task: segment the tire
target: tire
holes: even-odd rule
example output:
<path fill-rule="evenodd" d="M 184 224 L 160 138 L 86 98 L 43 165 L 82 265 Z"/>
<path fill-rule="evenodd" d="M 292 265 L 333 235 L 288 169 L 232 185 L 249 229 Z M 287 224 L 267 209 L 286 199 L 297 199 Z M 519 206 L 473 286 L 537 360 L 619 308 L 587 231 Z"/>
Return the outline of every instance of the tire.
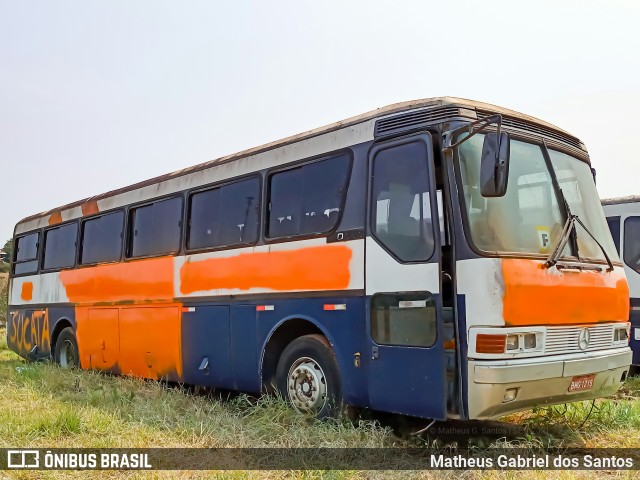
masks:
<path fill-rule="evenodd" d="M 304 413 L 312 413 L 318 418 L 336 417 L 342 405 L 342 395 L 338 365 L 336 359 L 335 354 L 326 338 L 321 335 L 314 334 L 300 337 L 293 341 L 285 348 L 280 357 L 277 368 L 276 376 L 279 393 L 297 410 Z"/>
<path fill-rule="evenodd" d="M 66 369 L 77 368 L 80 366 L 78 348 L 74 330 L 70 327 L 65 327 L 60 333 L 55 344 L 54 353 L 54 361 L 62 367 Z"/>

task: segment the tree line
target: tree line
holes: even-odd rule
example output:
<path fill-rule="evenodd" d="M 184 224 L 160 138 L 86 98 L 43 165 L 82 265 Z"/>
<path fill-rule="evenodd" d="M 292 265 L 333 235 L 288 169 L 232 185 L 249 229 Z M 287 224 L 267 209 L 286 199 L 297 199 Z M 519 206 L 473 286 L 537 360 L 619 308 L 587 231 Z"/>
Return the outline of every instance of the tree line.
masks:
<path fill-rule="evenodd" d="M 0 273 L 7 272 L 9 271 L 9 265 L 12 257 L 13 251 L 13 241 L 10 239 L 5 242 L 4 246 L 0 250 Z"/>

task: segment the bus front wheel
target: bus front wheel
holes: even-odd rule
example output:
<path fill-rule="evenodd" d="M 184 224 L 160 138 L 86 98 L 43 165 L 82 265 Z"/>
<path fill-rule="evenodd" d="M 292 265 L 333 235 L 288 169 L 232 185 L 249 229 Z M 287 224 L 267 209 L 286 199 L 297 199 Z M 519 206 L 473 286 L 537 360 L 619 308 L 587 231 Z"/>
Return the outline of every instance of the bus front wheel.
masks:
<path fill-rule="evenodd" d="M 77 343 L 73 329 L 70 327 L 66 327 L 61 331 L 55 344 L 54 357 L 55 362 L 65 369 L 75 368 L 79 368 L 79 357 Z"/>
<path fill-rule="evenodd" d="M 339 410 L 342 400 L 339 372 L 335 354 L 326 338 L 321 335 L 314 334 L 300 337 L 289 344 L 284 350 L 278 363 L 277 372 L 277 378 L 278 388 L 283 397 L 299 412 L 312 413 L 318 418 L 334 417 Z"/>

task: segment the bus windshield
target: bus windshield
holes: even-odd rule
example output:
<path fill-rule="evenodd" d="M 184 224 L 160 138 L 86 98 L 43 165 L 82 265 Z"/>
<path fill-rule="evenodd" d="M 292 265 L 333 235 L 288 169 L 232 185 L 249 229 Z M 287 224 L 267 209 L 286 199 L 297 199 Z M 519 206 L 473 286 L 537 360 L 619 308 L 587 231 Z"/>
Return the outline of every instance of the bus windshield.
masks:
<path fill-rule="evenodd" d="M 539 254 L 548 255 L 559 242 L 564 222 L 541 146 L 511 139 L 508 191 L 503 197 L 485 198 L 480 194 L 480 165 L 484 134 L 477 134 L 458 147 L 458 154 L 467 218 L 473 242 L 478 249 L 491 252 Z M 573 214 L 578 216 L 604 248 L 612 261 L 620 261 L 609 232 L 589 166 L 585 162 L 559 151 L 549 150 L 551 161 L 561 189 Z M 578 251 L 580 258 L 595 260 L 606 260 L 602 250 L 581 225 L 576 224 Z M 568 242 L 562 253 L 563 257 L 571 256 L 570 246 Z"/>

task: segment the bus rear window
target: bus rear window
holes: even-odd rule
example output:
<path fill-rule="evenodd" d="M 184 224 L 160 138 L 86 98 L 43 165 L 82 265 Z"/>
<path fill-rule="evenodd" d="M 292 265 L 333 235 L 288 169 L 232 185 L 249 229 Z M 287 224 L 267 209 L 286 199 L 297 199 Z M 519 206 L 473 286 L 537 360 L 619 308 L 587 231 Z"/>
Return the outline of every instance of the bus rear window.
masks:
<path fill-rule="evenodd" d="M 15 255 L 14 274 L 20 274 L 35 273 L 38 268 L 37 255 L 38 257 L 39 233 L 37 232 L 17 238 L 16 243 Z"/>
<path fill-rule="evenodd" d="M 75 222 L 45 231 L 45 243 L 43 265 L 43 269 L 53 269 L 73 267 L 75 263 L 77 235 L 78 226 Z"/>

